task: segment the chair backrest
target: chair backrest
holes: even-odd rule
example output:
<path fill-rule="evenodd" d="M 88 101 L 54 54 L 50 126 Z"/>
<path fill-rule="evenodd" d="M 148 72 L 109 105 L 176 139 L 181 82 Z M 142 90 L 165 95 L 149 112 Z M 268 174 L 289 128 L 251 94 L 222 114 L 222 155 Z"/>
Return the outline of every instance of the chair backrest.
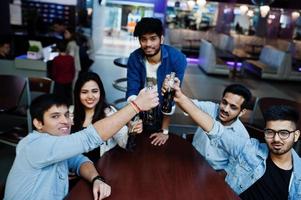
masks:
<path fill-rule="evenodd" d="M 206 40 L 202 39 L 201 42 L 199 54 L 199 63 L 202 67 L 206 69 L 206 71 L 210 71 L 212 67 L 213 68 L 214 68 L 216 64 L 216 54 L 215 49 L 212 43 Z"/>
<path fill-rule="evenodd" d="M 17 108 L 18 105 L 21 99 L 24 89 L 26 85 L 26 79 L 22 77 L 18 76 L 10 75 L 0 75 L 0 80 L 1 84 L 0 91 L 0 112 L 5 112 Z"/>
<path fill-rule="evenodd" d="M 28 77 L 28 92 L 29 96 L 28 99 L 28 103 L 30 104 L 32 99 L 38 95 L 34 95 L 34 93 L 41 94 L 48 94 L 53 92 L 54 82 L 50 79 L 46 77 Z"/>
<path fill-rule="evenodd" d="M 46 77 L 28 77 L 28 85 L 27 89 L 28 105 L 30 105 L 31 101 L 36 97 L 43 94 L 48 94 L 53 92 L 54 82 L 50 79 Z M 29 107 L 27 110 L 27 119 L 28 131 L 31 132 L 32 130 L 32 120 L 30 114 Z"/>
<path fill-rule="evenodd" d="M 270 106 L 275 105 L 287 105 L 292 107 L 296 109 L 300 114 L 301 112 L 301 103 L 296 102 L 291 100 L 278 98 L 272 97 L 263 97 L 258 100 L 258 106 L 261 112 L 262 115 Z M 301 128 L 301 123 L 300 125 L 301 120 L 299 120 L 298 124 L 298 128 Z"/>

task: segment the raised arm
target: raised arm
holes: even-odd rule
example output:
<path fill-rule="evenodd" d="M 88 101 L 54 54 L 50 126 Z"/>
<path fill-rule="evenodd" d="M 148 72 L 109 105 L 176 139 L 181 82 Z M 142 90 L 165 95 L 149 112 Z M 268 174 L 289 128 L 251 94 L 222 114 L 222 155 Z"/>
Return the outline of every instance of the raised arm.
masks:
<path fill-rule="evenodd" d="M 175 82 L 174 88 L 175 90 L 175 95 L 174 100 L 181 109 L 185 112 L 190 115 L 190 116 L 204 131 L 209 132 L 211 131 L 213 127 L 214 121 L 211 116 L 199 109 L 187 96 L 183 94 L 179 86 L 180 86 L 180 81 L 176 77 Z"/>
<path fill-rule="evenodd" d="M 146 111 L 152 108 L 157 106 L 159 103 L 158 93 L 155 89 L 150 91 L 144 89 L 139 92 L 139 93 L 137 97 L 134 101 L 136 105 L 131 104 L 131 103 L 126 106 L 125 107 L 114 114 L 101 120 L 94 123 L 93 125 L 97 131 L 100 136 L 102 140 L 106 140 L 113 136 L 120 129 L 137 114 L 137 109 L 139 109 L 139 111 Z"/>

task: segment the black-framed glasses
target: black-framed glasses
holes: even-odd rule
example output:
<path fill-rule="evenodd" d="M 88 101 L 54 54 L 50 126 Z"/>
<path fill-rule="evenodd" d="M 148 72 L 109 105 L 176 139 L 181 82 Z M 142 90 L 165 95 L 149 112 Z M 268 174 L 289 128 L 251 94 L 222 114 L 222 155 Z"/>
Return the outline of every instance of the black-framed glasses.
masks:
<path fill-rule="evenodd" d="M 281 139 L 285 140 L 286 139 L 290 136 L 290 134 L 296 131 L 297 130 L 292 131 L 286 130 L 280 130 L 276 131 L 272 129 L 264 129 L 264 134 L 266 138 L 271 139 L 275 137 L 276 133 L 277 133 L 280 138 Z"/>

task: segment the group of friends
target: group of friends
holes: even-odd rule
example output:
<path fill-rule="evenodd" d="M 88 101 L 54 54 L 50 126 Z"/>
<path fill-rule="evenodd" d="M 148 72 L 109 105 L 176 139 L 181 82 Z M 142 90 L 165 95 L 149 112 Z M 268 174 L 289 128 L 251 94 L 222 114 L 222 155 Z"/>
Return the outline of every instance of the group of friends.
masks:
<path fill-rule="evenodd" d="M 91 71 L 79 75 L 74 87 L 74 108 L 70 109 L 65 101 L 58 96 L 53 94 L 40 96 L 31 103 L 30 110 L 35 130 L 19 142 L 16 151 L 16 157 L 7 179 L 4 199 L 63 199 L 68 194 L 69 184 L 68 175 L 70 171 L 91 182 L 94 199 L 102 199 L 108 197 L 111 193 L 111 188 L 100 175 L 95 168 L 93 162 L 100 158 L 105 152 L 117 145 L 125 148 L 127 143 L 129 128 L 137 133 L 150 133 L 151 143 L 159 146 L 165 144 L 169 137 L 168 127 L 170 123 L 170 116 L 174 113 L 176 104 L 197 123 L 198 128 L 194 136 L 192 144 L 195 148 L 215 170 L 226 172 L 225 181 L 241 199 L 301 199 L 301 160 L 293 148 L 294 143 L 299 139 L 300 133 L 298 129 L 299 113 L 294 109 L 286 105 L 272 106 L 264 113 L 265 125 L 264 133 L 265 143 L 261 143 L 255 139 L 251 138 L 239 118 L 246 112 L 246 108 L 252 97 L 251 92 L 241 84 L 233 84 L 226 87 L 219 104 L 207 101 L 192 100 L 183 93 L 180 86 L 183 79 L 187 63 L 186 58 L 181 52 L 170 46 L 164 44 L 163 27 L 161 21 L 155 18 L 143 18 L 137 24 L 134 31 L 134 36 L 138 37 L 141 47 L 130 54 L 127 67 L 127 89 L 126 96 L 128 103 L 123 109 L 117 110 L 106 102 L 105 90 L 99 76 Z M 163 96 L 169 86 L 171 72 L 175 72 L 176 76 L 173 87 L 175 93 L 173 99 L 175 103 L 171 112 L 162 114 L 161 109 L 156 109 L 158 120 L 153 126 L 145 125 L 142 113 L 154 108 L 162 106 Z M 137 115 L 141 115 L 141 119 L 133 125 L 130 121 Z M 155 86 L 151 89 L 146 89 L 147 81 L 152 81 Z"/>

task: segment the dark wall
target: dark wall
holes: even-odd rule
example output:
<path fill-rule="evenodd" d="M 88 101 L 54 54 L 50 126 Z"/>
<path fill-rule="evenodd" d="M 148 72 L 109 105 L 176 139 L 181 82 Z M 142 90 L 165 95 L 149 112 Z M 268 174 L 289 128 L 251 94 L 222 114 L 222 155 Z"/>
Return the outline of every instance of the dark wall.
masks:
<path fill-rule="evenodd" d="M 0 31 L 0 35 L 6 35 L 11 33 L 10 22 L 9 4 L 10 0 L 0 0 Z"/>
<path fill-rule="evenodd" d="M 269 6 L 279 8 L 296 9 L 301 9 L 301 1 L 299 0 L 274 0 L 274 2 Z M 210 0 L 208 1 L 219 2 L 223 2 L 227 3 L 231 2 L 233 3 L 248 4 L 252 5 L 252 1 L 250 0 Z M 265 0 L 261 0 L 263 1 Z"/>

